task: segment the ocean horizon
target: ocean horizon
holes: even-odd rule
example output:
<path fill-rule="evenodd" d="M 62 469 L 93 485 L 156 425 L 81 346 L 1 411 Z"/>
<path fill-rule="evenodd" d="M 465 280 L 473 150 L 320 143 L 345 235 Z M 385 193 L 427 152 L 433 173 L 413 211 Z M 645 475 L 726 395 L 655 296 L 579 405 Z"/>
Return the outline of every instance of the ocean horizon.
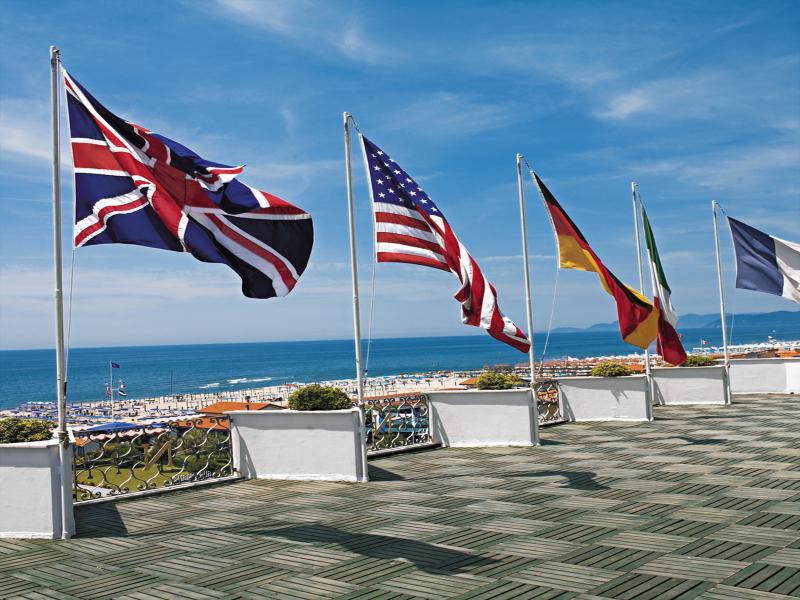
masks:
<path fill-rule="evenodd" d="M 115 379 L 124 378 L 129 399 L 184 393 L 214 393 L 294 382 L 307 383 L 355 377 L 353 340 L 338 340 L 192 344 L 71 348 L 68 358 L 68 402 L 104 400 L 110 360 L 121 366 L 113 371 Z M 468 370 L 503 364 L 527 363 L 527 356 L 485 335 L 438 337 L 388 338 L 373 339 L 368 364 L 370 377 L 444 370 Z M 53 349 L 0 350 L 0 409 L 16 407 L 23 402 L 55 402 L 55 358 Z M 616 331 L 551 332 L 545 360 L 640 353 L 639 349 L 624 343 Z M 779 340 L 800 339 L 800 327 L 782 327 L 779 332 L 765 327 L 738 327 L 734 332 L 731 344 L 766 342 L 768 334 Z M 715 328 L 682 329 L 683 339 L 687 350 L 700 346 L 700 340 L 707 340 L 711 346 L 721 345 L 721 331 Z M 537 361 L 541 359 L 546 335 L 542 333 L 534 336 Z M 367 343 L 362 342 L 366 360 Z"/>

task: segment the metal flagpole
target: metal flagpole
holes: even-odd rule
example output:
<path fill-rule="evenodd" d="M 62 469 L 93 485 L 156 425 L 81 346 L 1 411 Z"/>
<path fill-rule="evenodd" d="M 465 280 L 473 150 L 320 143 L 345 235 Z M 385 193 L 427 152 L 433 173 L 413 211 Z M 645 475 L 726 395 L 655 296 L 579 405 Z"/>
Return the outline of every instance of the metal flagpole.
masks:
<path fill-rule="evenodd" d="M 640 290 L 643 296 L 645 295 L 643 263 L 641 253 L 640 228 L 637 204 L 637 196 L 638 184 L 631 182 L 632 200 L 636 246 L 637 263 L 639 276 Z M 652 396 L 651 364 L 649 348 L 645 348 L 645 373 L 648 384 L 648 390 L 651 399 L 647 403 L 647 414 L 648 420 L 653 421 Z"/>
<path fill-rule="evenodd" d="M 534 439 L 537 445 L 539 444 L 538 415 L 535 384 L 536 384 L 534 343 L 531 293 L 530 286 L 530 275 L 527 236 L 526 214 L 522 170 L 522 154 L 516 154 L 516 163 L 521 226 L 525 289 L 527 323 L 527 327 L 530 344 L 529 353 L 530 383 L 532 398 L 533 413 Z"/>
<path fill-rule="evenodd" d="M 109 395 L 111 406 L 111 417 L 112 423 L 114 420 L 114 399 L 113 376 L 113 370 L 112 361 L 109 361 Z"/>
<path fill-rule="evenodd" d="M 351 266 L 353 298 L 353 308 L 357 386 L 357 399 L 359 404 L 363 404 L 363 382 L 361 336 L 359 298 L 357 262 L 354 201 L 352 177 L 349 121 L 352 115 L 344 111 L 343 116 L 345 151 L 346 178 L 348 199 Z"/>
<path fill-rule="evenodd" d="M 712 200 L 713 225 L 716 254 L 716 262 L 719 292 L 720 307 L 723 344 L 724 364 L 727 376 L 728 385 L 726 387 L 726 405 L 731 403 L 729 378 L 730 372 L 725 307 L 723 283 L 717 217 L 717 202 Z"/>
<path fill-rule="evenodd" d="M 69 538 L 68 515 L 72 508 L 72 496 L 67 490 L 67 485 L 71 486 L 71 477 L 69 482 L 65 481 L 65 473 L 72 471 L 72 467 L 66 423 L 66 391 L 63 294 L 61 217 L 60 144 L 59 74 L 60 66 L 60 51 L 54 46 L 50 46 L 51 81 L 51 108 L 53 159 L 52 166 L 55 288 L 56 363 L 58 416 L 57 436 L 59 443 L 62 480 L 61 491 L 61 514 L 62 538 Z"/>

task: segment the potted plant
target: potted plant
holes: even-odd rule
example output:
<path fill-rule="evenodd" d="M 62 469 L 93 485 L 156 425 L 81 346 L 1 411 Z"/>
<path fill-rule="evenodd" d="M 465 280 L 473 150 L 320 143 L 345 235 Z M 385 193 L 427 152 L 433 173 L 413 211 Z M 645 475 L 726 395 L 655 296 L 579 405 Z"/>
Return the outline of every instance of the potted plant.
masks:
<path fill-rule="evenodd" d="M 603 361 L 594 366 L 591 371 L 591 376 L 596 377 L 620 377 L 633 375 L 633 371 L 627 365 L 614 361 Z"/>
<path fill-rule="evenodd" d="M 525 384 L 515 373 L 504 373 L 496 371 L 487 371 L 478 376 L 475 384 L 477 389 L 484 390 L 498 390 L 520 387 Z"/>
<path fill-rule="evenodd" d="M 7 418 L 0 420 L 0 538 L 59 538 L 62 534 L 62 485 L 72 487 L 72 448 L 68 448 L 69 464 L 61 466 L 59 442 L 53 438 L 53 424 L 35 419 Z M 67 516 L 67 530 L 74 530 L 71 511 Z"/>
<path fill-rule="evenodd" d="M 684 363 L 679 366 L 684 367 L 702 367 L 715 366 L 717 363 L 712 357 L 703 355 L 689 355 Z"/>
<path fill-rule="evenodd" d="M 589 377 L 559 377 L 558 382 L 565 418 L 575 421 L 602 421 L 611 420 L 640 421 L 652 419 L 652 410 L 650 404 L 650 393 L 647 378 L 643 375 L 635 373 L 629 366 L 616 361 L 604 361 L 594 365 Z"/>
<path fill-rule="evenodd" d="M 344 481 L 367 481 L 364 414 L 341 389 L 313 384 L 295 391 L 289 398 L 287 410 L 230 411 L 236 468 L 247 478 Z"/>
<path fill-rule="evenodd" d="M 512 372 L 501 372 L 497 370 L 489 370 L 476 377 L 474 389 L 427 392 L 432 436 L 434 440 L 445 446 L 460 447 L 528 446 L 538 445 L 538 419 L 536 403 L 529 387 L 522 387 L 526 383 Z"/>

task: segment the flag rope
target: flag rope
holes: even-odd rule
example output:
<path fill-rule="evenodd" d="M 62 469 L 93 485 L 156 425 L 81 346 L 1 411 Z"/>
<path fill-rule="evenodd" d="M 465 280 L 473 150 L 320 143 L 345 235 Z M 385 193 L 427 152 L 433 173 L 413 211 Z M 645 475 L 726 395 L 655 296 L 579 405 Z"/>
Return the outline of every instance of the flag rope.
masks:
<path fill-rule="evenodd" d="M 548 346 L 553 323 L 557 297 L 560 269 L 559 257 L 556 254 L 556 273 L 554 282 L 553 293 L 550 312 L 544 345 L 539 363 L 539 374 L 541 375 L 543 371 L 544 363 Z M 533 169 L 526 157 L 523 156 L 522 159 L 528 169 L 530 175 L 533 177 Z M 529 333 L 533 339 L 533 330 Z"/>
<path fill-rule="evenodd" d="M 73 296 L 75 273 L 75 256 L 76 254 L 74 244 L 71 253 L 69 284 L 67 323 L 67 327 L 65 349 L 65 356 L 64 360 L 65 366 L 65 377 L 66 375 L 68 380 L 69 357 L 71 344 L 72 308 L 73 308 Z"/>
<path fill-rule="evenodd" d="M 557 263 L 556 269 L 550 315 L 549 317 L 547 330 L 539 365 L 539 374 L 542 375 L 545 358 L 548 347 L 550 335 L 552 328 L 556 303 L 560 271 L 559 265 Z M 533 333 L 531 333 L 532 337 Z"/>

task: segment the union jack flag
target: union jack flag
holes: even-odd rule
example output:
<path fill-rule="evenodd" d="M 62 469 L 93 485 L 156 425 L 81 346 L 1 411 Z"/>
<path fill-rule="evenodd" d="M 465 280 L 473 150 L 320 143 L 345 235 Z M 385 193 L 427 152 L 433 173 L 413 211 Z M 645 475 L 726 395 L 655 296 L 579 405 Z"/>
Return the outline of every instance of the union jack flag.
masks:
<path fill-rule="evenodd" d="M 190 253 L 200 261 L 226 264 L 241 277 L 243 295 L 256 298 L 283 296 L 290 292 L 307 266 L 313 242 L 313 229 L 310 214 L 275 196 L 248 186 L 235 178 L 243 171 L 244 166 L 230 166 L 205 160 L 183 145 L 111 113 L 63 69 L 74 170 L 75 208 L 74 247 L 112 243 L 122 243 Z"/>
<path fill-rule="evenodd" d="M 507 317 L 499 309 L 495 288 L 485 279 L 477 263 L 460 241 L 439 209 L 417 183 L 392 159 L 364 136 L 360 136 L 374 212 L 377 262 L 394 262 L 414 264 L 453 272 L 460 279 L 461 287 L 454 297 L 461 303 L 462 322 L 468 325 L 482 327 L 493 337 L 525 353 L 530 350 L 530 343 L 526 335 Z"/>

